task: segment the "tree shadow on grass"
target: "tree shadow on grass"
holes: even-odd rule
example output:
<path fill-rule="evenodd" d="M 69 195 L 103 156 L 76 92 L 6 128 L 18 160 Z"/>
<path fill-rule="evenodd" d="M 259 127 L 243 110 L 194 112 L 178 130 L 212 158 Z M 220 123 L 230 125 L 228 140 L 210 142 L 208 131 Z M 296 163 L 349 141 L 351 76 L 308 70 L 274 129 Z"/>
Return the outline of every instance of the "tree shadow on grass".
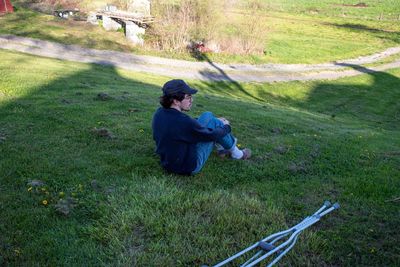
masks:
<path fill-rule="evenodd" d="M 102 217 L 102 206 L 106 196 L 123 187 L 132 177 L 132 173 L 140 172 L 143 176 L 160 174 L 161 169 L 155 155 L 149 122 L 156 106 L 160 87 L 123 77 L 112 67 L 106 67 L 93 64 L 79 65 L 77 70 L 71 68 L 70 63 L 15 54 L 19 70 L 12 73 L 8 71 L 3 73 L 7 79 L 22 80 L 18 85 L 0 96 L 0 134 L 0 157 L 1 203 L 8 203 L 1 212 L 0 232 L 4 233 L 0 239 L 1 264 L 9 265 L 63 265 L 98 265 L 100 259 L 92 250 L 95 245 L 98 251 L 102 250 L 102 242 L 84 242 L 75 234 Z M 60 190 L 68 197 L 74 192 L 78 206 L 68 218 L 55 215 L 54 206 L 58 199 Z M 41 180 L 48 195 L 34 192 L 37 188 L 27 191 L 27 183 L 32 180 Z M 112 136 L 100 136 L 95 129 L 105 128 L 112 132 Z M 0 92 L 8 85 L 2 78 Z M 98 93 L 107 93 L 108 98 L 100 98 Z M 71 246 L 70 241 L 79 242 L 81 246 Z M 65 231 L 53 236 L 51 234 L 61 229 Z M 48 201 L 47 208 L 42 204 L 43 198 Z M 93 180 L 103 187 L 95 188 Z M 18 255 L 14 254 L 16 249 L 23 252 Z M 36 237 L 28 242 L 27 236 Z M 23 65 L 17 59 L 25 59 Z M 31 67 L 41 61 L 32 71 Z M 83 184 L 82 191 L 77 187 Z"/>
<path fill-rule="evenodd" d="M 21 86 L 14 89 L 17 93 L 0 106 L 0 133 L 6 136 L 5 142 L 0 141 L 0 155 L 8 155 L 0 160 L 0 173 L 1 185 L 0 203 L 8 203 L 6 209 L 1 209 L 1 217 L 7 224 L 0 220 L 0 233 L 7 233 L 0 237 L 1 261 L 7 265 L 96 265 L 100 262 L 107 265 L 113 265 L 120 260 L 133 260 L 139 253 L 150 266 L 153 260 L 143 256 L 143 250 L 150 246 L 160 246 L 160 239 L 168 245 L 150 252 L 151 257 L 165 257 L 168 266 L 176 265 L 177 257 L 185 266 L 199 265 L 206 260 L 211 253 L 204 250 L 204 235 L 187 243 L 187 223 L 195 222 L 197 230 L 208 227 L 210 222 L 204 214 L 209 213 L 208 205 L 217 212 L 221 209 L 212 199 L 200 197 L 192 192 L 203 191 L 212 195 L 215 187 L 222 188 L 227 181 L 212 181 L 216 172 L 204 173 L 200 176 L 187 178 L 170 175 L 166 177 L 159 164 L 159 159 L 154 153 L 154 143 L 151 136 L 150 122 L 153 112 L 158 106 L 157 101 L 161 87 L 122 77 L 113 66 L 107 67 L 91 64 L 80 64 L 15 54 L 18 70 L 6 72 L 10 79 L 21 80 Z M 76 199 L 77 207 L 66 217 L 56 215 L 54 208 L 60 197 L 59 192 Z M 42 192 L 42 188 L 28 189 L 28 180 L 41 180 L 48 195 Z M 97 135 L 93 128 L 107 128 L 113 135 Z M 229 205 L 235 205 L 229 193 L 221 195 Z M 173 225 L 182 225 L 186 230 L 176 231 Z M 197 260 L 187 254 L 196 252 Z M 99 92 L 109 95 L 100 97 Z M 22 254 L 15 255 L 17 248 Z M 45 197 L 48 204 L 42 204 Z M 210 180 L 211 186 L 205 185 Z"/>
<path fill-rule="evenodd" d="M 320 112 L 334 116 L 339 116 L 346 114 L 365 122 L 370 123 L 389 129 L 399 129 L 400 123 L 400 90 L 399 91 L 400 82 L 399 78 L 387 72 L 375 71 L 358 65 L 350 64 L 337 64 L 342 66 L 349 67 L 361 73 L 368 74 L 372 81 L 370 85 L 360 84 L 347 84 L 341 85 L 336 84 L 322 83 L 314 87 L 307 99 L 306 104 L 322 110 Z"/>
<path fill-rule="evenodd" d="M 287 104 L 291 106 L 329 115 L 334 119 L 340 116 L 344 116 L 368 123 L 375 126 L 390 129 L 398 129 L 400 124 L 400 94 L 400 78 L 387 72 L 373 70 L 362 66 L 351 64 L 337 63 L 337 65 L 351 68 L 363 74 L 367 74 L 372 81 L 369 81 L 364 78 L 358 83 L 352 83 L 338 82 L 332 83 L 328 82 L 312 82 L 315 84 L 304 100 L 295 99 L 289 96 L 278 95 L 267 92 L 260 89 L 258 93 L 263 99 Z"/>
<path fill-rule="evenodd" d="M 213 91 L 224 91 L 224 95 L 225 94 L 233 96 L 238 95 L 238 93 L 255 100 L 259 101 L 263 101 L 262 99 L 250 93 L 244 89 L 240 83 L 233 79 L 221 68 L 210 59 L 207 54 L 196 50 L 195 48 L 190 51 L 192 57 L 200 61 L 204 61 L 208 63 L 215 71 L 203 70 L 199 72 L 202 77 L 207 78 L 205 79 L 209 81 L 203 81 L 203 84 L 209 91 L 211 87 Z"/>

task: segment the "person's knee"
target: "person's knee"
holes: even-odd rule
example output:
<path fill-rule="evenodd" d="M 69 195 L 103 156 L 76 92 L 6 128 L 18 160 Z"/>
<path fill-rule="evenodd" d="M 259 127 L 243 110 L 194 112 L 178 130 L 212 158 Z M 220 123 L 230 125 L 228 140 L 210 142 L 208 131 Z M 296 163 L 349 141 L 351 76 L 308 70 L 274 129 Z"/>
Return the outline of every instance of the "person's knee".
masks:
<path fill-rule="evenodd" d="M 211 118 L 214 117 L 213 113 L 209 111 L 205 111 L 207 112 L 203 112 L 201 115 L 202 118 L 203 116 L 207 118 Z"/>
<path fill-rule="evenodd" d="M 203 124 L 206 125 L 214 118 L 214 116 L 212 112 L 207 111 L 203 113 L 199 116 L 198 121 Z"/>

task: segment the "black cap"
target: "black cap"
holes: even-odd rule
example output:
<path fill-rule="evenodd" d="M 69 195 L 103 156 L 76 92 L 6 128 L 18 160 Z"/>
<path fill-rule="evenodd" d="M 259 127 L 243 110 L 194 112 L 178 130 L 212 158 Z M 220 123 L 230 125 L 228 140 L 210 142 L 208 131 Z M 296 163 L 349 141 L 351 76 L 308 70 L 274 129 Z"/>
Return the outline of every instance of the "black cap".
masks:
<path fill-rule="evenodd" d="M 171 80 L 165 83 L 162 89 L 164 95 L 173 95 L 177 93 L 183 93 L 192 95 L 193 94 L 197 93 L 197 90 L 190 87 L 182 80 L 178 79 L 173 79 L 175 80 Z"/>

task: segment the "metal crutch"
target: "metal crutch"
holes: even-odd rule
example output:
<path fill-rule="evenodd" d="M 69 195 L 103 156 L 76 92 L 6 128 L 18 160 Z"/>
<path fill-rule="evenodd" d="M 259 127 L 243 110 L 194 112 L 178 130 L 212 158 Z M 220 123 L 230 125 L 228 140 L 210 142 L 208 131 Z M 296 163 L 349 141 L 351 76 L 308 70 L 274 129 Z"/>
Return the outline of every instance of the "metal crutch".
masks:
<path fill-rule="evenodd" d="M 274 254 L 276 254 L 270 263 L 265 266 L 271 267 L 281 259 L 295 244 L 300 233 L 305 229 L 319 221 L 321 217 L 327 214 L 340 207 L 338 203 L 331 205 L 330 201 L 325 201 L 321 208 L 312 215 L 307 217 L 302 221 L 298 224 L 288 229 L 271 235 L 267 237 L 247 248 L 225 260 L 213 266 L 214 267 L 219 267 L 224 265 L 236 259 L 250 251 L 254 249 L 258 249 L 258 251 L 249 259 L 244 263 L 239 266 L 241 267 L 250 267 L 255 265 L 259 263 L 263 260 Z M 278 241 L 283 242 L 278 245 L 273 245 Z M 289 237 L 285 242 L 281 240 L 286 237 Z"/>

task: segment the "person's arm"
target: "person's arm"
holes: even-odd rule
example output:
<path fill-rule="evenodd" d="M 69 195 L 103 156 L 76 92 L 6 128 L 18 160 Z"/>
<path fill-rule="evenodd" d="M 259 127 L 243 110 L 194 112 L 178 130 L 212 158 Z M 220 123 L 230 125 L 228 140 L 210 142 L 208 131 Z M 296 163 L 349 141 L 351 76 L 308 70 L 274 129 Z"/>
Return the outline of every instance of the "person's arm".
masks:
<path fill-rule="evenodd" d="M 188 132 L 187 141 L 193 143 L 202 142 L 215 141 L 220 138 L 231 132 L 231 128 L 228 121 L 226 119 L 226 121 L 222 127 L 217 127 L 214 129 L 208 128 L 203 126 L 198 122 L 196 120 L 192 120 L 190 126 L 190 128 Z"/>

